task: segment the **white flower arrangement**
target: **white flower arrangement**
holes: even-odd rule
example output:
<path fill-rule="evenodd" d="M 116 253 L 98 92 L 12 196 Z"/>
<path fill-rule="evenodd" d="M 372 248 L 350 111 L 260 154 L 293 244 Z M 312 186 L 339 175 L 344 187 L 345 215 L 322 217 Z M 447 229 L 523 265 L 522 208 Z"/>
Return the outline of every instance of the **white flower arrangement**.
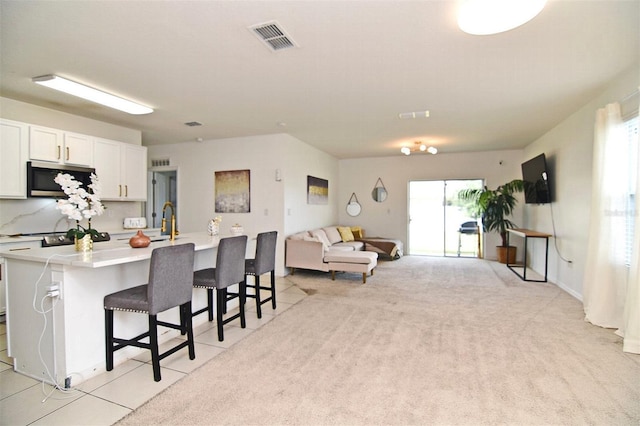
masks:
<path fill-rule="evenodd" d="M 67 216 L 71 220 L 76 220 L 76 229 L 70 229 L 67 233 L 67 238 L 81 238 L 88 234 L 93 236 L 98 234 L 97 230 L 91 228 L 91 217 L 103 214 L 105 208 L 100 200 L 101 188 L 98 178 L 93 172 L 91 175 L 91 184 L 88 185 L 88 189 L 82 188 L 82 183 L 77 181 L 74 177 L 66 173 L 60 173 L 55 177 L 54 181 L 59 184 L 68 198 L 58 200 L 56 207 L 62 214 Z M 88 219 L 88 224 L 87 229 L 80 225 L 80 221 L 84 219 Z"/>

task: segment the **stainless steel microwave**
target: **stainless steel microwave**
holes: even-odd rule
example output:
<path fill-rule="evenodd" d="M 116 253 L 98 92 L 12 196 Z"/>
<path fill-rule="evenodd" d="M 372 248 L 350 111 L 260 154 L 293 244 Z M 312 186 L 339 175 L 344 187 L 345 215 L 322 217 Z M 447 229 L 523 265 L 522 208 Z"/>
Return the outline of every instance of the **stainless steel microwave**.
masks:
<path fill-rule="evenodd" d="M 86 167 L 72 166 L 43 162 L 31 161 L 27 163 L 27 197 L 66 197 L 60 186 L 54 180 L 58 173 L 67 173 L 75 177 L 77 181 L 82 183 L 85 190 L 91 182 L 91 173 L 95 173 L 95 169 Z"/>

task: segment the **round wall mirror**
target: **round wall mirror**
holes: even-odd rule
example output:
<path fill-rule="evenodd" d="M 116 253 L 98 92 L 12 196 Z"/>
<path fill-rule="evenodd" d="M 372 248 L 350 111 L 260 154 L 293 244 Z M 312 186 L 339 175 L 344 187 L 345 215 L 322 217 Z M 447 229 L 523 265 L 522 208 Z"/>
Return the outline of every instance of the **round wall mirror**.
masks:
<path fill-rule="evenodd" d="M 350 199 L 347 204 L 346 211 L 348 215 L 353 217 L 358 216 L 361 212 L 361 206 L 357 199 L 357 198 L 354 192 L 352 195 Z"/>
<path fill-rule="evenodd" d="M 386 189 L 383 183 L 379 177 L 372 191 L 372 197 L 374 201 L 378 202 L 382 202 L 386 200 L 388 194 Z"/>
<path fill-rule="evenodd" d="M 387 192 L 385 188 L 383 187 L 377 187 L 373 189 L 372 193 L 372 197 L 374 201 L 378 202 L 382 202 L 386 200 L 387 196 Z"/>

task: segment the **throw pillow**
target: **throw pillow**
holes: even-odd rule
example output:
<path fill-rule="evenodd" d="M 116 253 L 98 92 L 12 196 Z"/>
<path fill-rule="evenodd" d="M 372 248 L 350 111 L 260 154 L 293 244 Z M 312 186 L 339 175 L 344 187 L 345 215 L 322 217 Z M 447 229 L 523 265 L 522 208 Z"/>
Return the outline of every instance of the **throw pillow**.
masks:
<path fill-rule="evenodd" d="M 328 246 L 323 242 L 319 240 L 319 238 L 312 236 L 305 236 L 304 239 L 304 241 L 318 242 L 322 243 L 323 247 L 323 250 L 326 251 L 328 250 Z"/>
<path fill-rule="evenodd" d="M 340 234 L 343 242 L 355 241 L 354 240 L 354 236 L 352 232 L 350 227 L 338 227 L 338 231 Z"/>
<path fill-rule="evenodd" d="M 359 226 L 354 226 L 350 228 L 353 235 L 356 240 L 362 239 L 364 237 L 362 228 Z"/>
<path fill-rule="evenodd" d="M 320 229 L 310 231 L 311 236 L 315 237 L 318 241 L 322 242 L 324 247 L 325 251 L 328 250 L 329 246 L 331 246 L 331 244 L 324 231 Z"/>
<path fill-rule="evenodd" d="M 337 226 L 332 226 L 328 227 L 322 228 L 326 234 L 327 238 L 331 245 L 342 241 L 341 235 L 337 229 Z"/>

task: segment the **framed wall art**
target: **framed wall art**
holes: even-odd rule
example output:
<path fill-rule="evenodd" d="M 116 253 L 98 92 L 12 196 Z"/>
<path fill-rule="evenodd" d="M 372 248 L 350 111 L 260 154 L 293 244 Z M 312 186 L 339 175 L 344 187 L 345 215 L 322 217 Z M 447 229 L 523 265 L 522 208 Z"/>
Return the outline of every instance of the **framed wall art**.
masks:
<path fill-rule="evenodd" d="M 317 204 L 324 205 L 328 204 L 328 180 L 323 179 L 311 176 L 307 176 L 307 194 L 308 204 Z"/>
<path fill-rule="evenodd" d="M 233 171 L 219 171 L 215 172 L 215 213 L 250 213 L 250 170 L 235 170 Z"/>

